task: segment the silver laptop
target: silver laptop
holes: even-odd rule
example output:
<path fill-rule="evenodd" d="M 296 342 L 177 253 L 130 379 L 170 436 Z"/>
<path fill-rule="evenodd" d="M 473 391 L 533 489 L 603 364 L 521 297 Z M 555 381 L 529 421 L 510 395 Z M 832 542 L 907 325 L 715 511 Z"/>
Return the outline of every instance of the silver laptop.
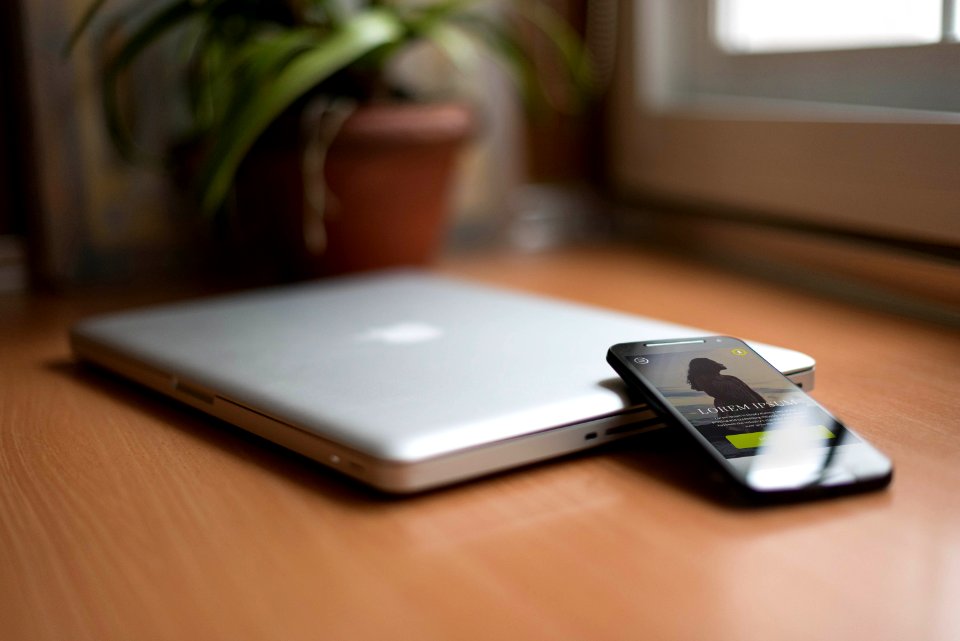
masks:
<path fill-rule="evenodd" d="M 86 319 L 72 328 L 71 343 L 76 356 L 109 369 L 381 489 L 398 493 L 419 491 L 569 453 L 662 427 L 656 415 L 631 398 L 604 358 L 611 344 L 637 340 L 709 335 L 713 332 L 440 277 L 422 271 L 379 273 L 162 306 Z M 814 359 L 793 351 L 752 342 L 753 347 L 805 389 L 813 385 Z"/>

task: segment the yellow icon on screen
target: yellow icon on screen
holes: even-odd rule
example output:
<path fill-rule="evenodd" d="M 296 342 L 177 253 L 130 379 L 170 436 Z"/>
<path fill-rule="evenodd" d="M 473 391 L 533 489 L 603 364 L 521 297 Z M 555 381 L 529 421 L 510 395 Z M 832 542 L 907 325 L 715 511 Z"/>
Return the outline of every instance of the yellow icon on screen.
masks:
<path fill-rule="evenodd" d="M 736 356 L 740 357 L 748 355 L 748 350 L 741 348 L 735 348 L 731 350 L 731 352 L 734 356 Z"/>

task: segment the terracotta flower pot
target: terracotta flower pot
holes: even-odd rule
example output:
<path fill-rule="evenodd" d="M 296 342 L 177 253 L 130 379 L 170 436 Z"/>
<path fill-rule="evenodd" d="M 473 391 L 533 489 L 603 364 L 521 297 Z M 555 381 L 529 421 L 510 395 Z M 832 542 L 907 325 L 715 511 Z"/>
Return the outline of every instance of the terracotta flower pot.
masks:
<path fill-rule="evenodd" d="M 420 265 L 428 263 L 436 257 L 441 245 L 449 216 L 451 189 L 458 151 L 473 129 L 472 113 L 466 106 L 458 104 L 404 104 L 367 106 L 356 111 L 345 121 L 329 150 L 326 161 L 327 200 L 323 220 L 326 233 L 326 248 L 318 261 L 324 273 L 335 273 L 404 265 Z"/>
<path fill-rule="evenodd" d="M 244 162 L 238 174 L 235 193 L 235 212 L 230 221 L 229 241 L 233 274 L 245 281 L 268 282 L 395 266 L 427 264 L 438 255 L 446 227 L 457 154 L 473 128 L 472 112 L 462 104 L 395 104 L 360 107 L 344 121 L 328 151 L 325 163 L 326 196 L 321 222 L 307 206 L 304 195 L 303 142 L 295 119 L 278 122 L 258 144 Z M 313 226 L 320 222 L 323 226 L 319 248 Z"/>

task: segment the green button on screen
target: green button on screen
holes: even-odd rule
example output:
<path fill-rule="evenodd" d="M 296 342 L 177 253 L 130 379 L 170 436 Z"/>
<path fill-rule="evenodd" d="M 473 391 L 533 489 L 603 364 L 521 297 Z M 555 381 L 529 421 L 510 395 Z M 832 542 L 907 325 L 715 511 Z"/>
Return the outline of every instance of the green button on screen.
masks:
<path fill-rule="evenodd" d="M 749 449 L 759 447 L 763 445 L 769 432 L 753 432 L 743 434 L 729 435 L 725 437 L 733 446 L 739 449 Z M 791 432 L 803 435 L 806 439 L 813 440 L 831 439 L 837 436 L 823 425 L 821 425 L 798 428 L 786 428 Z"/>

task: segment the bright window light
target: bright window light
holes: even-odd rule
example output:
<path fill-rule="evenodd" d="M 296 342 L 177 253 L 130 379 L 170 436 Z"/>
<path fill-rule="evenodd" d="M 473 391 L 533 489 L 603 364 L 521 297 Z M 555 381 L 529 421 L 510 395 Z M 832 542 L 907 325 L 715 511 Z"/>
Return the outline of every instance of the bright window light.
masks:
<path fill-rule="evenodd" d="M 715 16 L 715 36 L 721 47 L 729 52 L 750 53 L 825 50 L 939 43 L 942 33 L 943 3 L 955 0 L 714 0 Z M 953 29 L 955 34 L 960 27 L 955 25 Z"/>

